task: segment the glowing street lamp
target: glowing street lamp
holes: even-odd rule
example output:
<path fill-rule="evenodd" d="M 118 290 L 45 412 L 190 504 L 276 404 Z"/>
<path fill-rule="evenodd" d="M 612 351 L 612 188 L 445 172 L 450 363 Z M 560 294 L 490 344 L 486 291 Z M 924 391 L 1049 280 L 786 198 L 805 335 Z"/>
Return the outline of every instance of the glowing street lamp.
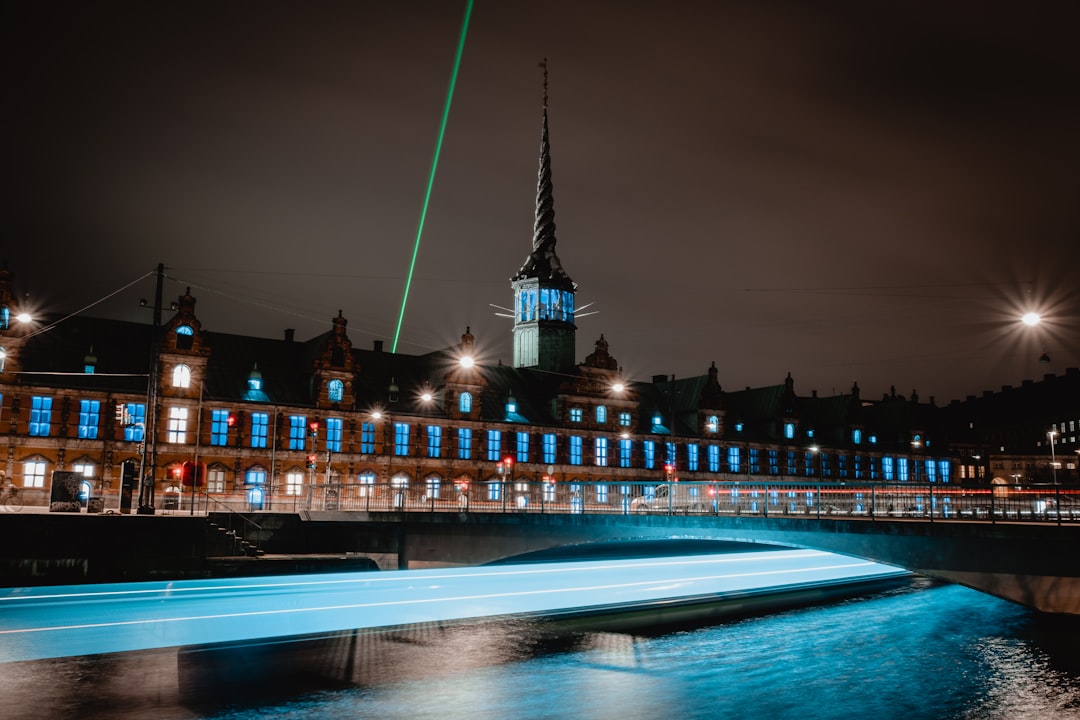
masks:
<path fill-rule="evenodd" d="M 1026 313 L 1021 317 L 1021 321 L 1027 326 L 1032 327 L 1039 325 L 1041 321 L 1041 315 L 1036 312 L 1032 311 Z"/>

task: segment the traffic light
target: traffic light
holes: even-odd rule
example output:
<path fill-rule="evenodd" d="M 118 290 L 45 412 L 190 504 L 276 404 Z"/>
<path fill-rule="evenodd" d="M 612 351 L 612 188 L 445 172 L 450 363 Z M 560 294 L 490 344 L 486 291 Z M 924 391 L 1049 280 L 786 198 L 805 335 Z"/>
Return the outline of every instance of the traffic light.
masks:
<path fill-rule="evenodd" d="M 317 421 L 312 421 L 309 425 L 309 436 L 313 438 L 318 438 L 319 424 Z"/>
<path fill-rule="evenodd" d="M 313 454 L 309 454 L 307 457 L 307 469 L 314 469 L 316 466 L 316 456 Z"/>

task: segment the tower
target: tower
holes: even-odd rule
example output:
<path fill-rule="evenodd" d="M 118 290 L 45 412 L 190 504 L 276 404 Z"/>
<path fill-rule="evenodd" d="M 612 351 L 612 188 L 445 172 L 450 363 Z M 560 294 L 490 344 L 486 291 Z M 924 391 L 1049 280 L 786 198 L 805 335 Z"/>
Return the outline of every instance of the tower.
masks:
<path fill-rule="evenodd" d="M 536 368 L 553 371 L 571 370 L 575 363 L 575 331 L 574 318 L 576 285 L 563 269 L 555 250 L 556 242 L 548 121 L 547 60 L 541 65 L 544 69 L 544 95 L 543 118 L 532 251 L 511 281 L 514 292 L 514 336 L 513 367 L 518 368 Z"/>

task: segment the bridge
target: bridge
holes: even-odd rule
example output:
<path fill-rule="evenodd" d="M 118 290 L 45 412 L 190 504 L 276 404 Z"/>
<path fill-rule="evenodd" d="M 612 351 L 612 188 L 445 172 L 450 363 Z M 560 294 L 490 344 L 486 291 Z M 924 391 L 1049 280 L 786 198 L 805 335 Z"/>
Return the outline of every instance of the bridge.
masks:
<path fill-rule="evenodd" d="M 1057 486 L 975 489 L 933 485 L 713 482 L 709 483 L 639 484 L 580 483 L 554 488 L 518 483 L 482 488 L 480 500 L 460 491 L 446 498 L 392 486 L 316 486 L 295 513 L 257 513 L 246 516 L 259 523 L 258 539 L 269 552 L 317 552 L 344 551 L 396 554 L 399 568 L 447 565 L 476 565 L 547 549 L 594 543 L 675 538 L 720 540 L 822 550 L 879 562 L 970 587 L 1044 612 L 1080 615 L 1080 507 L 1075 490 Z"/>

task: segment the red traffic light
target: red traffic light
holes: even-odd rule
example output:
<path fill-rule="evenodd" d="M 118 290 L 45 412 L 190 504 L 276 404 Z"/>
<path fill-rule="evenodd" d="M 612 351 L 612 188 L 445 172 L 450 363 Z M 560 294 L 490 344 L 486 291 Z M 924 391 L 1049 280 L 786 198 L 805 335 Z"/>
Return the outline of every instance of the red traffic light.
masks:
<path fill-rule="evenodd" d="M 230 414 L 227 418 L 227 424 L 229 427 L 233 427 L 236 423 L 236 416 L 232 414 Z"/>
<path fill-rule="evenodd" d="M 307 468 L 312 469 L 316 467 L 316 456 L 313 454 L 309 454 L 307 457 Z"/>
<path fill-rule="evenodd" d="M 506 456 L 503 461 L 508 467 L 512 465 L 514 462 L 514 460 L 512 456 Z"/>

